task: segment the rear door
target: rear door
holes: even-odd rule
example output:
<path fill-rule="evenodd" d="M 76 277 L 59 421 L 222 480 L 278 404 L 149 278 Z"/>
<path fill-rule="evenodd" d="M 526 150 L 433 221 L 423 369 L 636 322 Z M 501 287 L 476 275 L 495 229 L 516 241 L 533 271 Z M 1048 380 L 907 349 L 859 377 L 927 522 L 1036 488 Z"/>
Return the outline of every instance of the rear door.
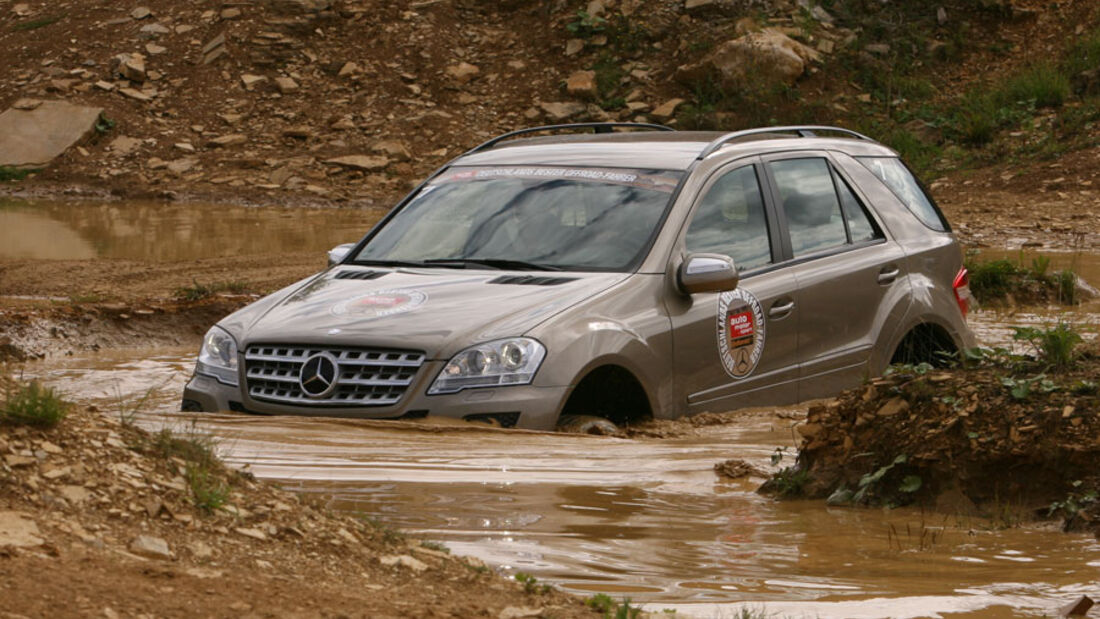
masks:
<path fill-rule="evenodd" d="M 892 329 L 902 318 L 910 300 L 909 281 L 904 272 L 907 263 L 901 247 L 889 239 L 848 178 L 839 171 L 826 152 L 807 152 L 768 157 L 764 166 L 783 230 L 781 237 L 798 288 L 794 297 L 798 307 L 799 399 L 829 396 L 866 378 L 871 350 L 883 331 Z"/>
<path fill-rule="evenodd" d="M 688 412 L 723 411 L 738 407 L 797 401 L 797 312 L 794 295 L 796 281 L 792 272 L 779 266 L 780 259 L 776 213 L 769 200 L 760 160 L 737 161 L 713 173 L 698 196 L 682 235 L 681 248 L 671 266 L 675 268 L 683 257 L 692 253 L 714 253 L 732 257 L 742 276 L 736 291 L 685 296 L 672 292 L 667 303 L 673 326 L 674 355 L 677 391 L 685 397 Z"/>

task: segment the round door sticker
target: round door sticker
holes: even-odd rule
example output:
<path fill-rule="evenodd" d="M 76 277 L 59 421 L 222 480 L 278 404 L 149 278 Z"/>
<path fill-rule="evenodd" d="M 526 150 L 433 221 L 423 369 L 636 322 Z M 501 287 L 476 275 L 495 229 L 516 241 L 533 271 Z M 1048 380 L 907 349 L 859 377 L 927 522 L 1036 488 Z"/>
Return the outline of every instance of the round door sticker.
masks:
<path fill-rule="evenodd" d="M 766 325 L 761 306 L 755 296 L 742 288 L 718 294 L 717 331 L 719 356 L 726 371 L 731 377 L 739 379 L 747 376 L 753 372 L 759 362 L 764 347 Z"/>
<path fill-rule="evenodd" d="M 373 291 L 335 304 L 331 309 L 331 314 L 339 316 L 353 316 L 368 319 L 389 316 L 410 311 L 422 305 L 427 300 L 427 295 L 423 291 L 408 289 L 391 289 Z"/>

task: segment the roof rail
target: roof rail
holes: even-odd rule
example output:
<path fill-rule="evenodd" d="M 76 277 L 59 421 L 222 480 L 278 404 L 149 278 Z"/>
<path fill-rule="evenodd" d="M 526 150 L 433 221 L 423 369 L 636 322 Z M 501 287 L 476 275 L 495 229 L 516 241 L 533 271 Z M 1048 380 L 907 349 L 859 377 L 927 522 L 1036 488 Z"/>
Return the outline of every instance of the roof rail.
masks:
<path fill-rule="evenodd" d="M 660 131 L 676 131 L 672 128 L 660 124 L 620 122 L 593 122 L 589 123 L 580 123 L 540 126 L 511 131 L 493 138 L 469 150 L 466 154 L 471 154 L 490 149 L 503 140 L 527 134 L 548 131 L 554 131 L 591 128 L 596 133 L 610 133 L 617 128 L 629 128 L 646 129 Z"/>
<path fill-rule="evenodd" d="M 815 137 L 817 132 L 829 132 L 840 133 L 863 140 L 875 142 L 872 138 L 848 129 L 831 126 L 807 125 L 803 126 L 780 126 L 756 128 L 728 133 L 713 141 L 698 155 L 697 159 L 701 160 L 712 154 L 726 144 L 736 139 L 747 136 L 770 133 L 797 133 L 799 137 Z"/>

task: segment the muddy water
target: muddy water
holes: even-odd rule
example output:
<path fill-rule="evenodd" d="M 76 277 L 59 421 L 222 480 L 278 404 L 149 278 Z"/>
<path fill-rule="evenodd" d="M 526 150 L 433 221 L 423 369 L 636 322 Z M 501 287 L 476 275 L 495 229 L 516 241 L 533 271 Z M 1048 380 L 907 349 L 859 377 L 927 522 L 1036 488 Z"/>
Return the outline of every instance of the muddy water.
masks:
<path fill-rule="evenodd" d="M 0 259 L 121 259 L 163 262 L 195 259 L 213 256 L 263 254 L 282 247 L 323 252 L 341 243 L 357 241 L 384 213 L 382 209 L 368 210 L 251 208 L 216 205 L 125 202 L 49 203 L 0 200 Z"/>
<path fill-rule="evenodd" d="M 295 490 L 320 496 L 334 508 L 372 516 L 509 571 L 523 571 L 582 595 L 601 592 L 646 603 L 653 610 L 672 608 L 700 617 L 736 616 L 741 608 L 763 608 L 776 616 L 854 617 L 1015 616 L 1047 613 L 1075 595 L 1100 591 L 1100 542 L 1036 526 L 998 529 L 994 523 L 901 510 L 886 511 L 827 507 L 819 502 L 776 502 L 753 493 L 758 481 L 723 482 L 712 473 L 714 463 L 734 456 L 768 470 L 776 447 L 793 447 L 790 416 L 801 410 L 750 412 L 743 423 L 716 428 L 706 436 L 671 440 L 627 440 L 471 429 L 431 432 L 406 424 L 227 415 L 188 416 L 174 412 L 195 351 L 177 348 L 100 354 L 26 366 L 27 376 L 40 376 L 80 400 L 96 402 L 104 414 L 117 415 L 139 408 L 138 422 L 154 430 L 167 425 L 187 432 L 194 418 L 198 429 L 215 434 L 228 461 Z"/>

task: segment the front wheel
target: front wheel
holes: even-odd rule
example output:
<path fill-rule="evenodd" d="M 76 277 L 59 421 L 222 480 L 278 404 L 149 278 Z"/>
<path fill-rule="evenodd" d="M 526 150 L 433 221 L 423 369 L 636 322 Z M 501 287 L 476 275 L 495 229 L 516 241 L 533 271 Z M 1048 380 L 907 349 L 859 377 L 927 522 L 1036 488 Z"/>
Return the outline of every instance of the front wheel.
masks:
<path fill-rule="evenodd" d="M 618 434 L 619 430 L 615 424 L 606 418 L 588 415 L 574 415 L 562 415 L 559 419 L 556 429 L 560 432 L 608 436 Z"/>

